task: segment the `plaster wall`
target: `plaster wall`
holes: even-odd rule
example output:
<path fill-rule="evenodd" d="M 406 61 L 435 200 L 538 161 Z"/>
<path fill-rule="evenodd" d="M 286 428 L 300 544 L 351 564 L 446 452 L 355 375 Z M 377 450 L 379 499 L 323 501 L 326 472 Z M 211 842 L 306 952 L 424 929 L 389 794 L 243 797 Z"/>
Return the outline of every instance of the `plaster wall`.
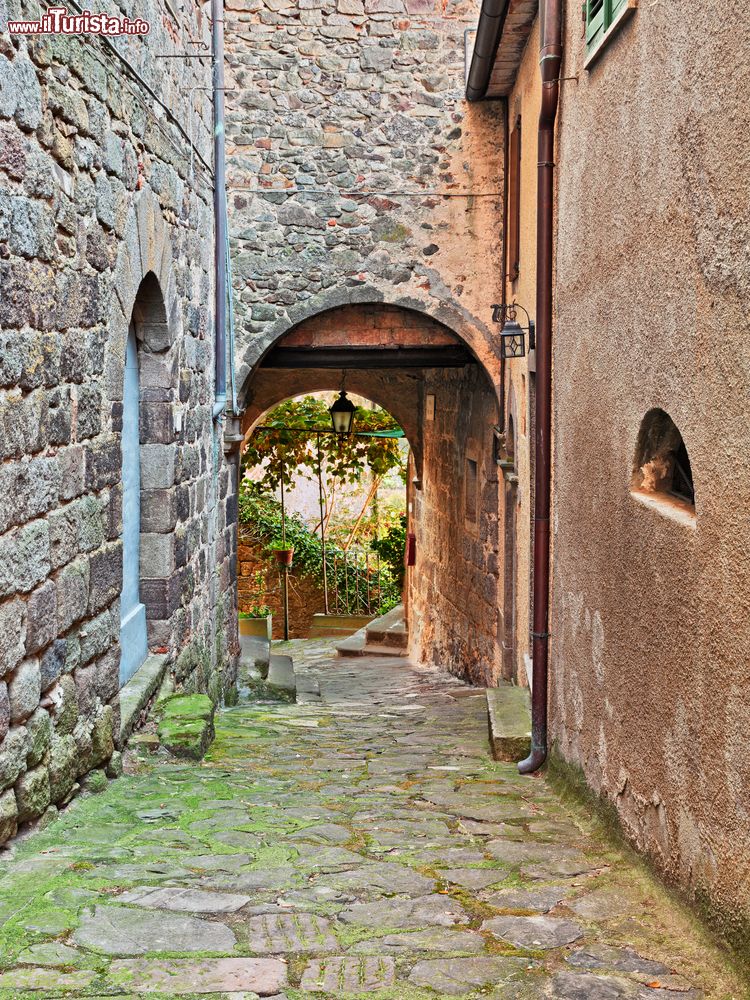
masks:
<path fill-rule="evenodd" d="M 526 659 L 530 654 L 530 607 L 532 547 L 531 514 L 533 507 L 534 394 L 535 376 L 534 355 L 527 353 L 526 358 L 506 361 L 506 440 L 512 449 L 513 471 L 505 476 L 504 503 L 515 504 L 515 511 L 504 511 L 505 524 L 515 524 L 515 566 L 507 556 L 504 562 L 504 574 L 514 573 L 514 581 L 503 581 L 503 606 L 506 619 L 512 602 L 513 622 L 505 625 L 505 676 L 524 686 L 528 684 Z M 538 119 L 541 100 L 541 80 L 539 68 L 539 30 L 537 20 L 530 33 L 512 90 L 508 97 L 509 130 L 521 119 L 521 152 L 519 218 L 519 267 L 517 279 L 506 281 L 506 298 L 508 302 L 516 301 L 527 310 L 532 320 L 536 319 L 536 245 L 537 151 Z M 509 555 L 514 547 L 513 539 L 509 536 L 506 551 Z M 518 321 L 525 327 L 526 316 L 519 310 Z M 517 487 L 512 484 L 512 474 L 517 477 Z M 510 417 L 514 441 L 510 441 Z"/>
<path fill-rule="evenodd" d="M 750 21 L 717 5 L 681 2 L 641 5 L 587 72 L 578 7 L 566 13 L 564 78 L 562 97 L 559 123 L 554 356 L 554 557 L 551 692 L 552 732 L 559 754 L 582 769 L 591 786 L 614 805 L 630 838 L 667 876 L 698 900 L 723 931 L 746 951 L 750 940 L 750 833 L 748 745 L 750 726 L 750 527 L 750 467 L 747 461 L 747 418 L 750 383 L 748 245 L 750 241 L 747 166 L 750 161 L 750 113 L 748 108 Z M 688 449 L 696 490 L 696 518 L 691 526 L 630 495 L 636 439 L 642 418 L 654 406 L 667 411 L 678 426 Z"/>
<path fill-rule="evenodd" d="M 23 37 L 0 33 L 0 844 L 23 825 L 69 801 L 95 768 L 117 774 L 119 637 L 122 578 L 121 446 L 126 338 L 134 310 L 139 349 L 141 449 L 141 599 L 146 606 L 150 649 L 167 655 L 178 686 L 220 689 L 231 682 L 236 630 L 234 571 L 235 476 L 214 436 L 211 415 L 213 388 L 212 318 L 211 119 L 209 96 L 210 70 L 203 60 L 156 59 L 156 55 L 182 52 L 188 39 L 208 41 L 209 26 L 198 5 L 187 4 L 177 16 L 156 0 L 144 0 L 137 12 L 152 25 L 147 37 L 127 37 L 127 61 L 100 38 L 69 35 Z M 35 4 L 1 0 L 0 21 L 36 18 Z M 159 100 L 133 75 L 134 67 Z"/>

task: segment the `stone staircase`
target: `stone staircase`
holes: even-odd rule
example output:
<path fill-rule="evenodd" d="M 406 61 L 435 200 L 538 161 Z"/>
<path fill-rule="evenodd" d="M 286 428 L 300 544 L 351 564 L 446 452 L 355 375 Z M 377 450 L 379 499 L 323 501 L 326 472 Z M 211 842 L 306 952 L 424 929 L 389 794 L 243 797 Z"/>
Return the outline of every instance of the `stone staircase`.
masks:
<path fill-rule="evenodd" d="M 345 638 L 365 627 L 373 620 L 371 616 L 337 614 L 314 614 L 308 638 L 314 639 L 321 638 Z"/>
<path fill-rule="evenodd" d="M 408 633 L 404 617 L 403 605 L 398 605 L 386 614 L 371 621 L 349 637 L 336 644 L 335 648 L 339 656 L 347 657 L 358 656 L 406 656 L 408 651 Z"/>

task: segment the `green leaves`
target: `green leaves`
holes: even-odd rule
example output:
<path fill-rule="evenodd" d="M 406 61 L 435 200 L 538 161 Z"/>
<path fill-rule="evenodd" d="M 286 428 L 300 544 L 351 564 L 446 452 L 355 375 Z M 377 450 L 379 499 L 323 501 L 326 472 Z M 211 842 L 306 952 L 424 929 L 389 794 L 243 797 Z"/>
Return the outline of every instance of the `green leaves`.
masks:
<path fill-rule="evenodd" d="M 243 467 L 247 469 L 263 465 L 264 473 L 259 483 L 262 489 L 271 492 L 278 490 L 283 474 L 285 489 L 292 489 L 299 473 L 310 479 L 317 477 L 319 460 L 326 480 L 334 479 L 342 483 L 357 483 L 366 467 L 376 476 L 382 477 L 395 468 L 404 480 L 406 473 L 406 455 L 400 438 L 358 437 L 357 432 L 368 433 L 387 430 L 400 430 L 394 418 L 382 409 L 373 410 L 357 407 L 355 419 L 355 433 L 349 437 L 332 434 L 327 401 L 311 396 L 282 403 L 269 413 L 263 426 L 270 429 L 257 430 L 250 439 L 243 458 Z"/>
<path fill-rule="evenodd" d="M 258 548 L 268 549 L 268 542 L 281 536 L 281 510 L 279 501 L 264 491 L 261 484 L 245 479 L 240 483 L 238 512 L 242 535 L 249 544 L 257 544 Z M 321 586 L 323 575 L 322 545 L 319 536 L 309 530 L 297 514 L 288 514 L 286 518 L 286 533 L 287 545 L 294 548 L 294 572 L 312 577 Z M 346 574 L 352 575 L 356 561 L 346 555 L 342 548 L 329 540 L 327 544 L 327 564 L 329 588 L 333 594 L 337 581 L 343 593 L 346 586 Z M 380 599 L 379 613 L 383 613 L 401 601 L 401 587 L 391 568 L 397 560 L 384 557 L 387 567 L 382 570 L 379 593 Z M 393 539 L 394 552 L 398 549 L 398 540 Z M 403 546 L 399 558 L 403 560 Z M 345 561 L 348 568 L 344 569 Z"/>

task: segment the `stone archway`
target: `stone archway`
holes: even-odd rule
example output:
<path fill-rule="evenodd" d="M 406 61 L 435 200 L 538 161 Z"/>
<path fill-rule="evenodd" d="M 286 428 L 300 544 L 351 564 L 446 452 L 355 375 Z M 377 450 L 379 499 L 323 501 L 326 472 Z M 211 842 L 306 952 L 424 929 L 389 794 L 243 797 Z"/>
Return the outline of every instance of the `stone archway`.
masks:
<path fill-rule="evenodd" d="M 482 332 L 457 311 L 446 308 L 463 327 L 460 333 L 410 299 L 409 304 L 386 302 L 381 292 L 377 301 L 352 302 L 352 294 L 327 296 L 333 306 L 314 313 L 309 301 L 289 312 L 300 319 L 253 344 L 245 355 L 242 397 L 245 407 L 244 430 L 250 430 L 266 410 L 286 398 L 314 390 L 339 388 L 345 373 L 347 387 L 383 406 L 402 423 L 413 450 L 413 475 L 408 489 L 409 529 L 416 537 L 416 565 L 408 570 L 405 599 L 409 614 L 410 653 L 419 662 L 439 663 L 459 675 L 482 684 L 496 684 L 501 674 L 502 618 L 500 614 L 501 541 L 499 534 L 501 500 L 494 451 L 494 428 L 498 421 L 499 366 Z M 479 360 L 478 351 L 489 361 L 489 368 Z M 357 288 L 358 297 L 367 298 L 365 289 Z"/>

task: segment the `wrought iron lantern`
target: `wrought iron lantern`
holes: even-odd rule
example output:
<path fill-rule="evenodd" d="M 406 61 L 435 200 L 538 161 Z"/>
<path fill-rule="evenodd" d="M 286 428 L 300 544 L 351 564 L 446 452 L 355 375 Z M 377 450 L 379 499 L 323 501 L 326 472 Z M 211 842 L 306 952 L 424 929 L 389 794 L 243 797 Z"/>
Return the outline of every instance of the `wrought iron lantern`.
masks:
<path fill-rule="evenodd" d="M 501 324 L 501 358 L 506 359 L 523 358 L 526 354 L 526 336 L 528 332 L 528 348 L 529 352 L 535 349 L 535 325 L 525 308 L 515 302 L 504 305 L 493 304 L 492 321 Z M 518 322 L 515 315 L 518 308 L 526 315 L 528 325 L 524 328 Z"/>
<path fill-rule="evenodd" d="M 336 434 L 343 435 L 348 435 L 352 432 L 354 421 L 356 407 L 347 396 L 346 390 L 342 388 L 339 393 L 339 397 L 329 409 L 331 417 L 333 428 Z"/>

